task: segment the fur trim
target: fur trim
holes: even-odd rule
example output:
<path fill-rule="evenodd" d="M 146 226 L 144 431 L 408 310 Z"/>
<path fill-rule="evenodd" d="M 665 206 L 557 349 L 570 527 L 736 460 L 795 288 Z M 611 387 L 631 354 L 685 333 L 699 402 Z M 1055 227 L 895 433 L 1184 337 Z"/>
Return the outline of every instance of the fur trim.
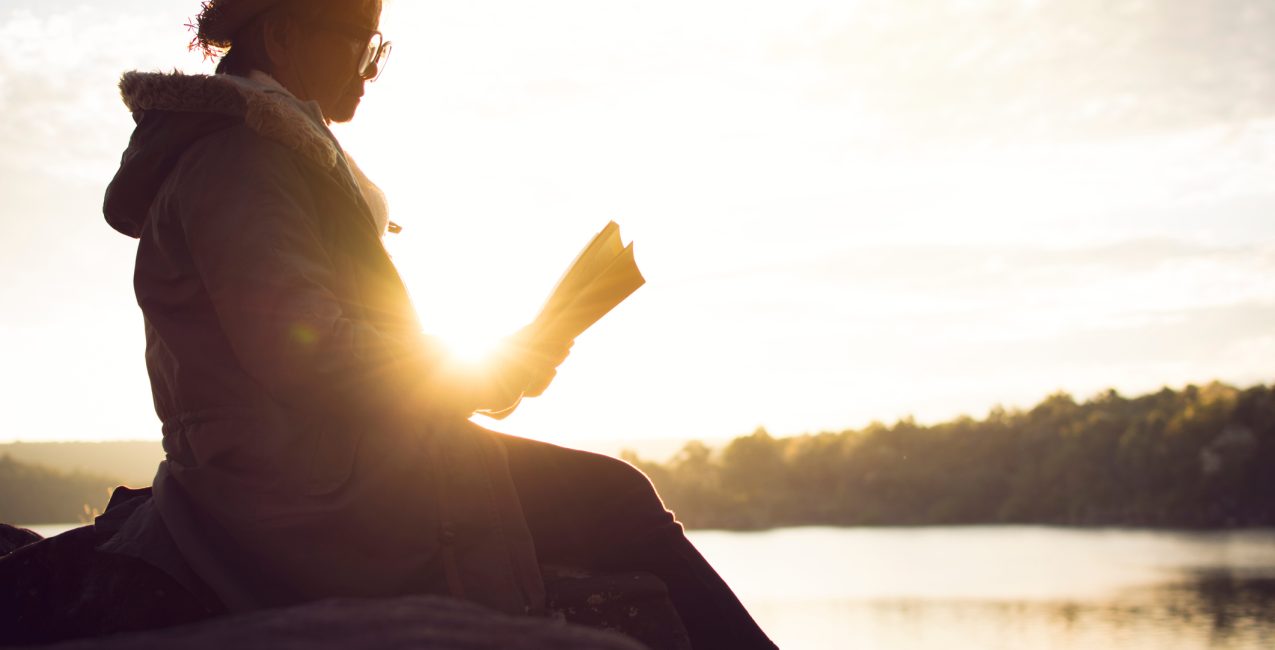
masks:
<path fill-rule="evenodd" d="M 130 111 L 160 110 L 184 112 L 208 112 L 242 117 L 248 127 L 265 137 L 285 145 L 325 168 L 335 168 L 339 159 L 337 146 L 312 116 L 308 115 L 299 101 L 283 93 L 269 91 L 251 82 L 228 75 L 188 75 L 180 73 L 155 73 L 129 72 L 124 74 L 119 84 L 123 101 Z"/>

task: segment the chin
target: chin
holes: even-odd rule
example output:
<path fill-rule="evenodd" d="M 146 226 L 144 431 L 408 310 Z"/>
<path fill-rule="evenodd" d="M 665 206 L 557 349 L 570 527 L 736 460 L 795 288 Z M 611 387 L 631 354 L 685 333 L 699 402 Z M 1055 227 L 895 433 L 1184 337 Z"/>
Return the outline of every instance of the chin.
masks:
<path fill-rule="evenodd" d="M 337 123 L 343 123 L 351 121 L 354 117 L 360 104 L 361 99 L 357 97 L 343 97 L 332 106 L 325 108 L 324 115 L 329 121 Z"/>

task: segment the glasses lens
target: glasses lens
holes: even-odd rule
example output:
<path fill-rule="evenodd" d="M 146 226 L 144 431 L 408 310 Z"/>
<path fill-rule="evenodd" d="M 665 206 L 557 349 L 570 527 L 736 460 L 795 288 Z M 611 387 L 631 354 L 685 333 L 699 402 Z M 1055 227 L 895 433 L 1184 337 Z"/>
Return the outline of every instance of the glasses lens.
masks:
<path fill-rule="evenodd" d="M 361 55 L 358 66 L 361 75 L 366 78 L 375 73 L 372 67 L 382 46 L 382 37 L 380 33 L 373 33 Z"/>
<path fill-rule="evenodd" d="M 370 72 L 369 81 L 376 81 L 384 71 L 388 61 L 392 48 L 392 43 L 387 41 L 381 45 L 373 61 L 374 68 Z"/>

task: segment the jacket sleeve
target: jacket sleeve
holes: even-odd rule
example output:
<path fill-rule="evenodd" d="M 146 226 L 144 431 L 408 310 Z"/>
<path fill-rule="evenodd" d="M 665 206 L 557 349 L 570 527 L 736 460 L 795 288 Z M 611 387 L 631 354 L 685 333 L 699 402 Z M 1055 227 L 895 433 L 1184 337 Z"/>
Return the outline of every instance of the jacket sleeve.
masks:
<path fill-rule="evenodd" d="M 453 410 L 447 394 L 431 385 L 439 365 L 436 350 L 423 335 L 392 335 L 351 314 L 338 295 L 336 269 L 320 239 L 319 210 L 306 177 L 317 169 L 305 166 L 289 149 L 238 126 L 199 142 L 177 192 L 178 211 L 193 264 L 207 292 L 224 333 L 241 367 L 277 400 L 303 409 L 365 417 L 383 409 L 416 408 Z"/>

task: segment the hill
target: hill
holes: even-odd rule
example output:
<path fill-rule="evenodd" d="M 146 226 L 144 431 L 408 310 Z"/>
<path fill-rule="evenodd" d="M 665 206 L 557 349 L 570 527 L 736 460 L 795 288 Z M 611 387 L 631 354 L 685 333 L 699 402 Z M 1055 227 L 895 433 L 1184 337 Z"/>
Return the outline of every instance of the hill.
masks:
<path fill-rule="evenodd" d="M 804 525 L 1060 524 L 1181 527 L 1275 526 L 1275 389 L 1263 385 L 1242 389 L 1216 383 L 1125 398 L 1112 389 L 1083 403 L 1059 392 L 1027 411 L 993 410 L 985 420 L 962 418 L 928 427 L 906 418 L 891 425 L 875 423 L 863 429 L 775 439 L 763 430 L 734 440 L 718 451 L 693 441 L 668 463 L 648 462 L 629 452 L 625 458 L 647 472 L 670 507 L 688 527 L 746 529 Z"/>
<path fill-rule="evenodd" d="M 132 486 L 145 486 L 151 483 L 158 464 L 165 457 L 159 440 L 135 440 L 127 441 L 89 442 L 84 441 L 0 443 L 0 455 L 8 455 L 20 462 L 36 464 L 67 473 L 80 472 L 120 477 L 123 483 Z M 690 436 L 632 440 L 608 439 L 575 440 L 557 443 L 567 446 L 609 455 L 618 455 L 625 449 L 634 450 L 645 458 L 668 459 L 680 450 Z M 727 443 L 729 438 L 714 442 Z"/>
<path fill-rule="evenodd" d="M 165 457 L 159 440 L 149 441 L 64 442 L 39 443 L 31 442 L 0 443 L 0 456 L 7 455 L 19 462 L 38 465 L 64 473 L 83 473 L 119 477 L 121 483 L 133 486 L 146 486 L 151 484 L 158 464 Z"/>
<path fill-rule="evenodd" d="M 83 473 L 64 473 L 42 466 L 18 462 L 8 455 L 0 455 L 0 522 L 25 525 L 87 522 L 99 511 L 105 508 L 111 490 L 120 483 L 113 478 Z"/>

